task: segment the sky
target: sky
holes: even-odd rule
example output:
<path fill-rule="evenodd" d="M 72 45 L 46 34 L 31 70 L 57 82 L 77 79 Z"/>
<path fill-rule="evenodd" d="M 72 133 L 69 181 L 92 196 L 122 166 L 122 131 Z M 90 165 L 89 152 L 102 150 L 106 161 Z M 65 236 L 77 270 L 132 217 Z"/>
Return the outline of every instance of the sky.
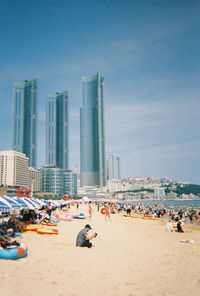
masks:
<path fill-rule="evenodd" d="M 38 79 L 38 168 L 45 164 L 45 109 L 46 95 L 65 90 L 69 91 L 69 149 L 70 169 L 75 165 L 80 166 L 80 121 L 79 114 L 82 103 L 82 76 L 93 75 L 100 71 L 105 80 L 105 104 L 106 154 L 121 157 L 121 174 L 123 178 L 134 176 L 145 176 L 166 177 L 200 185 L 200 17 L 200 1 L 191 0 L 80 0 L 0 0 L 0 150 L 10 150 L 12 133 L 12 90 L 14 81 Z"/>

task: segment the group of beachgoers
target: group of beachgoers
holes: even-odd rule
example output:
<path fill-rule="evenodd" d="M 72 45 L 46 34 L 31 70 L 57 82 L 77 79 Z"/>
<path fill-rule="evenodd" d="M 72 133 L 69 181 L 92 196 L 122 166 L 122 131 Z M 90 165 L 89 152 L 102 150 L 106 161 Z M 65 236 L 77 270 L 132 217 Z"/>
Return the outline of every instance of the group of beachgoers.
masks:
<path fill-rule="evenodd" d="M 200 224 L 200 209 L 183 208 L 175 209 L 168 206 L 164 207 L 159 205 L 149 206 L 136 205 L 127 203 L 118 203 L 114 202 L 102 203 L 97 202 L 93 204 L 97 205 L 97 211 L 99 211 L 100 207 L 104 206 L 104 212 L 100 211 L 105 215 L 105 220 L 110 219 L 110 214 L 115 214 L 123 212 L 124 217 L 128 217 L 139 218 L 141 213 L 143 219 L 160 220 L 164 222 L 167 218 L 167 223 L 166 228 L 168 231 L 185 232 L 184 227 L 184 223 L 186 222 L 194 224 Z M 89 202 L 88 211 L 91 220 L 93 210 L 92 209 L 92 202 Z"/>
<path fill-rule="evenodd" d="M 105 216 L 104 220 L 110 220 L 113 214 L 121 214 L 125 217 L 141 218 L 145 219 L 167 221 L 166 229 L 169 231 L 185 232 L 183 225 L 186 222 L 200 224 L 200 210 L 188 208 L 181 208 L 177 210 L 167 206 L 165 207 L 158 205 L 151 206 L 137 205 L 119 202 L 110 202 L 90 201 L 88 204 L 88 219 L 91 220 L 94 212 L 99 212 Z M 47 206 L 42 206 L 39 210 L 23 209 L 18 213 L 14 212 L 9 216 L 7 220 L 0 223 L 0 246 L 3 248 L 14 245 L 18 246 L 19 242 L 17 240 L 17 234 L 23 232 L 26 226 L 30 224 L 39 224 L 43 222 L 51 222 L 52 214 L 58 208 L 51 206 L 53 205 L 49 202 Z M 91 247 L 90 240 L 96 237 L 96 232 L 92 235 L 88 236 L 88 233 L 92 227 L 87 223 L 85 227 L 78 235 L 76 245 Z M 63 209 L 68 212 L 71 204 L 66 205 L 61 205 L 59 210 Z M 79 202 L 76 203 L 77 211 L 79 208 Z"/>
<path fill-rule="evenodd" d="M 45 221 L 50 221 L 51 217 L 51 212 L 56 209 L 56 208 L 51 205 L 49 202 L 47 206 L 43 206 L 38 210 L 28 209 L 21 209 L 19 213 L 15 211 L 14 211 L 5 219 L 0 223 L 0 246 L 3 248 L 14 245 L 18 246 L 19 244 L 18 240 L 17 239 L 27 226 L 27 225 L 32 224 L 39 224 Z"/>

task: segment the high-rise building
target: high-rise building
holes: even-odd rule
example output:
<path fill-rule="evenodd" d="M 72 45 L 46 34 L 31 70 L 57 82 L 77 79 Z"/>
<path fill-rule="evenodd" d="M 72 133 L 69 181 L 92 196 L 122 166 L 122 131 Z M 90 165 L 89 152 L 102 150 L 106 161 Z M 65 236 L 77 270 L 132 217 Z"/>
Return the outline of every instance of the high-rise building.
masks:
<path fill-rule="evenodd" d="M 111 180 L 114 179 L 114 160 L 113 155 L 110 155 L 107 160 L 107 180 Z"/>
<path fill-rule="evenodd" d="M 77 196 L 77 174 L 70 170 L 65 170 L 64 173 L 64 192 L 66 195 Z"/>
<path fill-rule="evenodd" d="M 114 179 L 120 180 L 121 178 L 121 170 L 120 157 L 116 157 L 116 159 L 114 161 Z"/>
<path fill-rule="evenodd" d="M 30 81 L 18 82 L 13 83 L 13 112 L 12 135 L 12 149 L 19 152 L 24 153 L 29 159 L 29 166 L 36 168 L 37 164 L 37 81 L 38 80 L 34 79 Z"/>
<path fill-rule="evenodd" d="M 41 168 L 41 191 L 48 192 L 53 192 L 58 195 L 62 196 L 64 193 L 64 184 L 63 169 L 56 167 L 58 166 L 52 165 L 53 166 L 48 165 Z"/>
<path fill-rule="evenodd" d="M 72 196 L 76 196 L 77 194 L 77 174 L 76 174 L 69 170 L 65 170 L 54 165 L 47 165 L 41 168 L 41 191 L 48 192 L 52 192 L 60 196 L 67 194 Z"/>
<path fill-rule="evenodd" d="M 0 186 L 28 186 L 28 181 L 29 183 L 28 176 L 28 164 L 29 160 L 26 156 L 25 154 L 16 151 L 10 150 L 6 151 L 1 151 L 0 154 Z"/>
<path fill-rule="evenodd" d="M 118 157 L 114 158 L 111 154 L 107 160 L 107 180 L 111 180 L 115 179 L 120 180 L 121 176 L 120 167 L 120 157 Z"/>
<path fill-rule="evenodd" d="M 47 95 L 46 106 L 46 165 L 55 165 L 60 168 L 68 169 L 69 163 L 69 155 L 68 132 L 68 125 L 69 121 L 68 114 L 68 92 L 64 91 L 55 95 Z"/>
<path fill-rule="evenodd" d="M 30 167 L 28 168 L 29 182 L 28 187 L 30 188 L 32 193 L 35 192 L 40 191 L 40 170 L 35 169 L 35 168 Z"/>
<path fill-rule="evenodd" d="M 82 78 L 83 88 L 83 105 L 80 109 L 80 174 L 81 186 L 104 186 L 106 182 L 105 148 L 104 127 L 104 79 L 98 72 L 96 75 Z"/>

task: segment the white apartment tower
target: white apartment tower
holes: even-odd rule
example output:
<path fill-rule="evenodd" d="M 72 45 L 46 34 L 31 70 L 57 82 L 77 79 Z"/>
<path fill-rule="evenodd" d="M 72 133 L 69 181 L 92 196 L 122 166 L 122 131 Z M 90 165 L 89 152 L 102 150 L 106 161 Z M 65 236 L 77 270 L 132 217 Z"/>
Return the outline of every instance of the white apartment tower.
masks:
<path fill-rule="evenodd" d="M 29 158 L 25 156 L 25 154 L 13 150 L 9 150 L 7 151 L 1 151 L 0 154 L 0 185 L 3 186 L 28 186 L 28 168 Z"/>
<path fill-rule="evenodd" d="M 40 171 L 32 167 L 29 167 L 28 170 L 29 183 L 28 186 L 31 190 L 32 192 L 36 192 L 40 191 Z"/>

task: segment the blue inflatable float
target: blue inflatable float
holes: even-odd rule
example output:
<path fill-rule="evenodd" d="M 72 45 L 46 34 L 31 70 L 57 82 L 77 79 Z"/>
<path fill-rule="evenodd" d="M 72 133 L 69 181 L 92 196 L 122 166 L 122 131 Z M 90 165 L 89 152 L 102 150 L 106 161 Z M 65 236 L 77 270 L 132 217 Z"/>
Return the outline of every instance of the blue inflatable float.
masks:
<path fill-rule="evenodd" d="M 85 213 L 80 213 L 79 215 L 75 215 L 74 218 L 75 219 L 85 219 L 86 218 L 84 214 Z"/>
<path fill-rule="evenodd" d="M 7 259 L 14 260 L 22 258 L 28 255 L 28 248 L 23 244 L 22 244 L 18 247 L 12 247 L 4 249 L 0 249 L 0 259 Z"/>

